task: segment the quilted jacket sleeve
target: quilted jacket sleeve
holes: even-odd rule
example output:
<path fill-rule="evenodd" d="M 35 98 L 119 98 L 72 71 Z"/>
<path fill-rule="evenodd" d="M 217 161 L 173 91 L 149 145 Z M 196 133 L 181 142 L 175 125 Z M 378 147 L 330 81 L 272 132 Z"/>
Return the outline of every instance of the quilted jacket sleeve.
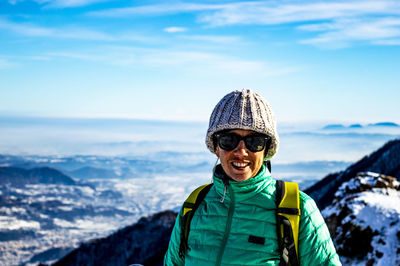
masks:
<path fill-rule="evenodd" d="M 337 254 L 326 224 L 322 216 L 313 199 L 304 193 L 301 192 L 300 196 L 302 205 L 301 208 L 302 212 L 301 215 L 299 233 L 299 245 L 300 265 L 342 265 Z"/>
<path fill-rule="evenodd" d="M 181 230 L 180 225 L 180 221 L 179 217 L 181 217 L 181 212 L 180 212 L 177 217 L 175 223 L 171 236 L 169 244 L 168 249 L 164 258 L 164 265 L 166 266 L 179 265 L 184 265 L 184 259 L 183 259 L 179 257 L 180 239 L 180 234 Z"/>

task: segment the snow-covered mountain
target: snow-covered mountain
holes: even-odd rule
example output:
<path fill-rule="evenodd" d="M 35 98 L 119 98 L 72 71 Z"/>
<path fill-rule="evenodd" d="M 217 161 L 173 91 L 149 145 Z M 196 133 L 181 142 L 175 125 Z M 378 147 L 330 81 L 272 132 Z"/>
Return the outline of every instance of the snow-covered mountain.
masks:
<path fill-rule="evenodd" d="M 395 178 L 371 172 L 363 172 L 357 174 L 357 176 L 348 181 L 343 183 L 335 193 L 333 203 L 325 208 L 322 213 L 327 223 L 339 254 L 344 265 L 400 265 L 400 184 Z"/>

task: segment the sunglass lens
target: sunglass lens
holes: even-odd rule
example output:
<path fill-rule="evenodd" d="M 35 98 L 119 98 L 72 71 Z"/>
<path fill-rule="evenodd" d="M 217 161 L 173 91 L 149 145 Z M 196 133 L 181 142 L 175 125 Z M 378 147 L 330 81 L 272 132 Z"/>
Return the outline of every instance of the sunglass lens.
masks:
<path fill-rule="evenodd" d="M 265 137 L 261 136 L 248 136 L 245 140 L 245 144 L 248 149 L 253 152 L 257 152 L 262 151 L 265 145 Z"/>
<path fill-rule="evenodd" d="M 234 149 L 238 144 L 240 140 L 240 137 L 234 134 L 227 134 L 219 137 L 219 146 L 223 149 L 229 151 Z"/>

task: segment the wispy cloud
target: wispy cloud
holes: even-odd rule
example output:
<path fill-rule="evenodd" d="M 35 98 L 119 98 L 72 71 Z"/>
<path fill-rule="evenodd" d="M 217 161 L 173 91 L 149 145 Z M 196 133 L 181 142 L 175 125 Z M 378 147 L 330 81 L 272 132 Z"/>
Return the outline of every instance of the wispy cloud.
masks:
<path fill-rule="evenodd" d="M 100 63 L 107 65 L 113 65 L 127 67 L 141 67 L 159 69 L 177 69 L 181 72 L 198 70 L 203 73 L 205 68 L 211 74 L 219 73 L 220 75 L 229 74 L 252 75 L 252 77 L 261 76 L 272 76 L 283 75 L 299 71 L 299 68 L 260 61 L 250 60 L 214 53 L 198 51 L 177 51 L 161 49 L 154 49 L 136 48 L 120 46 L 101 47 L 101 50 L 92 51 L 70 52 L 55 52 L 47 54 L 49 56 Z"/>
<path fill-rule="evenodd" d="M 44 27 L 40 27 L 35 25 L 29 24 L 24 24 L 14 23 L 7 20 L 3 19 L 0 18 L 0 29 L 1 29 L 14 32 L 20 34 L 28 36 L 47 36 L 53 34 L 53 30 Z"/>
<path fill-rule="evenodd" d="M 39 4 L 43 4 L 45 8 L 70 8 L 86 6 L 98 3 L 112 1 L 110 0 L 36 0 Z"/>
<path fill-rule="evenodd" d="M 19 55 L 9 56 L 11 55 L 6 56 L 0 55 L 0 69 L 7 69 L 18 68 L 22 66 L 25 62 L 30 61 L 48 61 L 52 60 L 52 58 L 48 56 L 38 55 L 31 56 Z"/>
<path fill-rule="evenodd" d="M 302 1 L 291 0 L 287 1 L 245 1 L 220 4 L 176 3 L 159 4 L 107 9 L 88 13 L 89 15 L 116 17 L 121 17 L 133 15 L 146 15 L 150 16 L 174 14 L 192 12 L 200 12 L 199 21 L 205 23 L 215 26 L 242 24 L 276 24 L 331 19 L 342 17 L 351 17 L 363 15 L 390 14 L 400 15 L 400 5 L 399 1 L 389 0 L 374 1 L 368 0 L 361 0 L 345 1 L 341 0 L 324 2 L 318 1 Z"/>
<path fill-rule="evenodd" d="M 213 43 L 230 44 L 228 43 L 233 44 L 243 43 L 243 39 L 239 36 L 231 36 L 213 35 L 188 35 L 181 37 L 188 40 L 201 41 Z"/>
<path fill-rule="evenodd" d="M 35 37 L 43 37 L 59 39 L 71 39 L 93 41 L 101 41 L 114 42 L 121 41 L 144 42 L 148 43 L 157 41 L 157 38 L 136 34 L 132 32 L 122 32 L 111 34 L 99 31 L 77 26 L 61 26 L 57 28 L 46 27 L 40 26 L 30 23 L 17 23 L 7 20 L 0 18 L 0 30 L 4 30 L 13 32 L 24 36 Z"/>
<path fill-rule="evenodd" d="M 181 2 L 172 4 L 167 3 L 107 9 L 88 13 L 93 16 L 109 17 L 148 16 L 158 16 L 183 13 L 196 13 L 197 17 L 196 22 L 206 26 L 219 27 L 238 25 L 264 25 L 264 26 L 285 24 L 293 27 L 299 31 L 312 33 L 314 36 L 298 40 L 299 43 L 323 47 L 338 48 L 346 47 L 358 42 L 365 42 L 376 45 L 398 45 L 400 37 L 400 2 L 392 0 L 373 1 L 369 0 L 354 0 L 344 1 L 340 0 L 323 2 L 319 1 L 303 1 L 289 0 L 287 1 L 247 1 L 216 4 L 187 3 Z M 154 42 L 155 37 L 126 32 L 109 33 L 78 26 L 67 26 L 63 25 L 56 28 L 40 26 L 28 23 L 16 23 L 0 18 L 0 29 L 14 32 L 26 36 L 113 42 L 120 41 L 145 42 Z M 45 7 L 52 8 L 77 7 L 103 2 L 109 0 L 34 0 Z M 214 43 L 227 43 L 236 41 L 234 37 L 210 35 L 184 36 L 188 39 Z M 186 32 L 188 28 L 176 26 L 162 28 L 165 32 L 172 33 Z M 10 3 L 16 3 L 21 0 L 10 0 Z"/>
<path fill-rule="evenodd" d="M 393 0 L 374 1 L 370 0 L 353 0 L 345 1 L 341 0 L 331 1 L 305 1 L 289 0 L 287 1 L 247 1 L 216 4 L 183 3 L 146 5 L 121 8 L 116 8 L 88 13 L 95 16 L 122 17 L 135 15 L 156 16 L 183 13 L 197 13 L 197 22 L 208 26 L 219 27 L 234 25 L 272 25 L 285 24 L 292 25 L 301 31 L 313 31 L 318 32 L 315 37 L 299 41 L 305 44 L 319 45 L 323 44 L 339 47 L 348 46 L 354 41 L 365 41 L 375 44 L 388 44 L 395 45 L 400 37 L 398 31 L 399 25 L 390 23 L 398 19 L 400 15 L 400 2 Z"/>
<path fill-rule="evenodd" d="M 219 10 L 227 7 L 230 4 L 208 4 L 186 3 L 168 3 L 164 4 L 160 4 L 139 6 L 119 8 L 114 8 L 105 10 L 89 12 L 88 15 L 94 16 L 109 17 L 123 17 L 135 15 L 145 15 L 149 16 L 154 15 L 165 15 L 181 13 L 193 12 L 206 11 Z"/>
<path fill-rule="evenodd" d="M 81 7 L 90 5 L 103 2 L 108 2 L 113 0 L 8 0 L 8 4 L 15 5 L 21 2 L 24 2 L 33 1 L 41 5 L 45 8 L 53 9 L 70 8 Z"/>
<path fill-rule="evenodd" d="M 305 3 L 293 1 L 285 2 L 281 3 L 277 2 L 244 2 L 233 5 L 210 14 L 204 14 L 200 16 L 200 21 L 215 26 L 220 26 L 240 24 L 245 24 L 270 25 L 296 23 L 302 25 L 297 27 L 298 30 L 319 32 L 316 37 L 299 41 L 301 43 L 333 48 L 340 48 L 349 46 L 354 42 L 369 42 L 372 44 L 387 44 L 396 45 L 397 41 L 400 37 L 400 26 L 398 22 L 400 14 L 400 2 L 396 1 L 357 1 L 312 2 Z"/>
<path fill-rule="evenodd" d="M 385 40 L 381 40 L 373 41 L 373 43 L 380 45 L 386 45 L 391 46 L 395 45 L 396 46 L 400 45 L 400 38 L 396 38 L 398 39 Z"/>
<path fill-rule="evenodd" d="M 12 68 L 18 65 L 19 64 L 9 61 L 8 59 L 0 58 L 0 69 L 5 69 Z"/>
<path fill-rule="evenodd" d="M 166 27 L 168 28 L 164 28 L 165 33 L 166 32 L 173 33 L 182 32 L 186 31 L 186 28 L 182 27 Z"/>
<path fill-rule="evenodd" d="M 4 19 L 0 19 L 0 29 L 14 32 L 25 36 L 40 37 L 47 37 L 71 39 L 101 40 L 104 41 L 111 41 L 115 38 L 104 33 L 96 31 L 83 28 L 75 27 L 52 28 L 39 26 L 29 23 L 15 23 Z"/>
<path fill-rule="evenodd" d="M 285 66 L 253 60 L 247 60 L 242 58 L 213 53 L 197 51 L 170 51 L 156 50 L 148 53 L 141 58 L 142 64 L 159 68 L 160 67 L 177 68 L 181 70 L 184 69 L 188 71 L 198 70 L 202 72 L 205 69 L 213 74 L 218 73 L 218 75 L 241 75 L 245 76 L 249 75 L 253 77 L 259 76 L 257 77 L 278 76 L 299 71 L 299 69 L 291 66 Z"/>
<path fill-rule="evenodd" d="M 320 20 L 328 20 L 345 17 L 349 18 L 353 17 L 371 15 L 400 15 L 400 2 L 390 0 L 374 1 L 363 1 L 357 0 L 355 1 L 344 1 L 316 2 L 294 1 L 274 2 L 276 1 L 258 2 L 240 2 L 232 4 L 220 9 L 213 13 L 200 15 L 200 21 L 216 26 L 240 24 L 258 24 L 262 25 L 287 23 L 306 22 Z"/>
<path fill-rule="evenodd" d="M 319 46 L 337 48 L 349 46 L 352 42 L 363 41 L 367 41 L 374 44 L 387 45 L 398 45 L 400 37 L 400 18 L 371 18 L 369 19 L 339 19 L 329 23 L 304 25 L 304 26 L 297 27 L 302 30 L 322 32 L 317 37 L 301 41 L 303 43 L 311 44 Z"/>
<path fill-rule="evenodd" d="M 12 5 L 14 5 L 20 2 L 25 1 L 23 0 L 8 0 L 8 3 Z"/>
<path fill-rule="evenodd" d="M 83 61 L 90 62 L 99 63 L 105 65 L 120 66 L 122 67 L 134 65 L 138 63 L 137 55 L 133 52 L 124 52 L 120 51 L 118 52 L 110 50 L 104 51 L 104 50 L 99 53 L 81 52 L 53 52 L 45 54 L 53 58 L 63 58 Z"/>

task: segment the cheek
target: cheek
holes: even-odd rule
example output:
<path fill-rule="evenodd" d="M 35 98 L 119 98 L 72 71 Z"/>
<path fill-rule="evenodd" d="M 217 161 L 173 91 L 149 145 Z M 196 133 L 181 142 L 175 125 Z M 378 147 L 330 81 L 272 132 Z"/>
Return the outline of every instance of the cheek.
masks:
<path fill-rule="evenodd" d="M 260 156 L 257 157 L 257 161 L 260 166 L 263 164 L 264 160 L 263 151 Z"/>
<path fill-rule="evenodd" d="M 216 154 L 220 161 L 222 165 L 228 164 L 227 163 L 227 162 L 229 159 L 231 153 L 220 149 L 218 149 L 216 153 Z"/>
<path fill-rule="evenodd" d="M 254 156 L 251 157 L 251 159 L 254 163 L 257 168 L 261 163 L 262 165 L 263 159 L 263 157 L 262 156 L 258 156 L 258 154 L 256 155 L 255 153 Z"/>

